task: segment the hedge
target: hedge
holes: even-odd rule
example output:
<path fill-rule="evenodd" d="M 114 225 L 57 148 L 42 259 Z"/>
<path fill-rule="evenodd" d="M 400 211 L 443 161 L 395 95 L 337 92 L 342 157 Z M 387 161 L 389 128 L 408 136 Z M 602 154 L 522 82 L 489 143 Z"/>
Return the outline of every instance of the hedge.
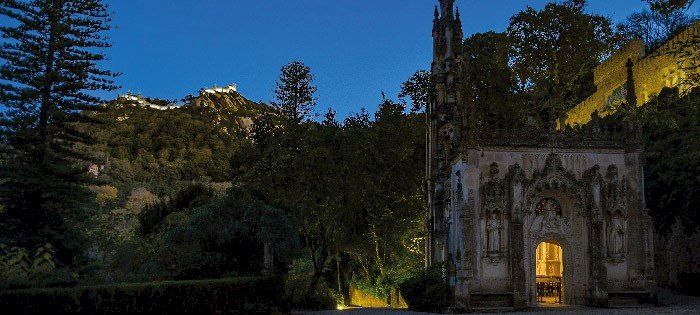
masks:
<path fill-rule="evenodd" d="M 284 302 L 282 298 L 284 281 L 280 278 L 266 278 L 250 277 L 212 280 L 171 281 L 65 288 L 29 289 L 0 292 L 0 308 L 4 314 L 61 314 L 65 313 L 78 314 L 242 314 L 259 313 L 264 314 L 285 311 Z"/>
<path fill-rule="evenodd" d="M 401 294 L 408 306 L 410 310 L 422 312 L 442 312 L 446 308 L 450 306 L 450 302 L 451 292 L 450 287 L 442 277 L 445 264 L 428 267 L 430 268 L 414 275 L 399 285 Z"/>

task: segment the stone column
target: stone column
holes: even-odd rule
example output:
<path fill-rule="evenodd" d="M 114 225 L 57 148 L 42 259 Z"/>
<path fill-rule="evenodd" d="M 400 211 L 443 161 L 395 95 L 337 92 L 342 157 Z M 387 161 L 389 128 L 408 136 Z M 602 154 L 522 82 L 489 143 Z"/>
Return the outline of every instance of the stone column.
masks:
<path fill-rule="evenodd" d="M 523 228 L 523 223 L 518 220 L 513 220 L 510 225 L 511 226 L 510 243 L 510 251 L 511 263 L 512 285 L 514 296 L 513 306 L 517 309 L 525 309 L 528 305 L 528 297 L 526 293 L 526 272 L 524 269 L 525 246 Z"/>
<path fill-rule="evenodd" d="M 643 210 L 642 213 L 643 222 L 642 229 L 642 233 L 644 240 L 645 268 L 645 272 L 646 288 L 652 292 L 656 290 L 655 269 L 653 235 L 653 224 L 650 216 L 648 215 L 646 210 Z"/>
<path fill-rule="evenodd" d="M 602 220 L 598 219 L 594 219 L 590 226 L 589 251 L 590 255 L 590 271 L 589 280 L 591 284 L 590 287 L 589 297 L 593 306 L 604 307 L 608 305 L 607 288 L 607 269 L 605 263 L 603 247 L 604 240 L 603 238 L 604 234 Z"/>
<path fill-rule="evenodd" d="M 472 264 L 474 252 L 473 247 L 473 229 L 472 208 L 467 205 L 461 215 L 462 225 L 461 229 L 462 239 L 461 249 L 462 249 L 460 260 L 460 267 L 457 271 L 455 289 L 455 308 L 459 310 L 466 309 L 470 306 L 470 297 L 469 282 L 473 277 L 473 268 Z"/>

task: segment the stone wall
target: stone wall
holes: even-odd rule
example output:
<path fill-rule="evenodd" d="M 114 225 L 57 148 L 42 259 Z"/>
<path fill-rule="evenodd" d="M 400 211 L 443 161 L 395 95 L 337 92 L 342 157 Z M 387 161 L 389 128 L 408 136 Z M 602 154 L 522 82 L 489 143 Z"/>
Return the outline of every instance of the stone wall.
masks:
<path fill-rule="evenodd" d="M 388 299 L 379 298 L 371 294 L 372 293 L 365 292 L 357 288 L 358 287 L 351 286 L 349 291 L 350 293 L 350 300 L 349 298 L 350 305 L 355 306 L 375 308 L 408 308 L 408 307 L 404 299 L 396 289 L 392 289 L 390 296 Z"/>
<path fill-rule="evenodd" d="M 587 123 L 594 112 L 598 110 L 600 117 L 610 114 L 605 107 L 611 98 L 617 98 L 619 102 L 626 95 L 627 69 L 625 64 L 629 58 L 634 63 L 633 71 L 637 101 L 639 107 L 654 98 L 664 87 L 680 87 L 683 91 L 688 88 L 684 79 L 690 76 L 678 65 L 682 61 L 670 53 L 680 43 L 686 42 L 690 37 L 700 35 L 700 20 L 678 35 L 651 54 L 645 55 L 643 42 L 634 39 L 594 70 L 594 78 L 597 89 L 595 93 L 567 113 L 566 124 L 573 126 Z M 700 54 L 700 49 L 695 51 Z"/>

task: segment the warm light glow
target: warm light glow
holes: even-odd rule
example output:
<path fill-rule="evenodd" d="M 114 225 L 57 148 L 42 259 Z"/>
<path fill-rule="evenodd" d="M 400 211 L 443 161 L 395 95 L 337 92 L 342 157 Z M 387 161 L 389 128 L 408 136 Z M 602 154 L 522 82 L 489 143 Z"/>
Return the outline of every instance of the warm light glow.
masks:
<path fill-rule="evenodd" d="M 562 249 L 558 244 L 543 242 L 537 247 L 536 262 L 537 260 L 536 275 L 539 277 L 562 277 L 563 265 L 563 258 Z"/>
<path fill-rule="evenodd" d="M 536 253 L 536 271 L 538 302 L 543 303 L 562 303 L 564 299 L 563 258 L 563 250 L 557 243 L 543 242 L 538 245 Z"/>

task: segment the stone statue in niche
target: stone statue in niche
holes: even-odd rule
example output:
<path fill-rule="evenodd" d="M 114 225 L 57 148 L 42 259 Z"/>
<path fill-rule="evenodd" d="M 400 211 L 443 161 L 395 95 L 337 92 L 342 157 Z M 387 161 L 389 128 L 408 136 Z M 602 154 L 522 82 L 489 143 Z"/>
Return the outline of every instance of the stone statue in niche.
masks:
<path fill-rule="evenodd" d="M 490 217 L 487 222 L 487 227 L 486 227 L 488 238 L 488 245 L 487 249 L 489 253 L 497 253 L 500 248 L 500 236 L 501 224 L 499 219 L 496 214 L 497 213 L 492 213 Z"/>
<path fill-rule="evenodd" d="M 610 221 L 609 234 L 608 240 L 609 240 L 608 248 L 609 252 L 609 256 L 612 258 L 620 258 L 624 257 L 625 241 L 625 236 L 624 217 L 618 213 L 613 216 Z"/>
<path fill-rule="evenodd" d="M 601 192 L 601 188 L 599 183 L 597 181 L 593 186 L 593 203 L 595 207 L 597 210 L 601 208 L 601 197 L 600 199 Z"/>
<path fill-rule="evenodd" d="M 458 207 L 461 207 L 461 203 L 463 199 L 463 187 L 461 179 L 461 171 L 456 171 L 455 175 L 457 182 L 455 192 L 455 199 L 457 202 Z"/>
<path fill-rule="evenodd" d="M 623 252 L 623 251 L 624 229 L 620 223 L 616 223 L 614 226 L 614 254 L 617 256 L 621 256 Z"/>

